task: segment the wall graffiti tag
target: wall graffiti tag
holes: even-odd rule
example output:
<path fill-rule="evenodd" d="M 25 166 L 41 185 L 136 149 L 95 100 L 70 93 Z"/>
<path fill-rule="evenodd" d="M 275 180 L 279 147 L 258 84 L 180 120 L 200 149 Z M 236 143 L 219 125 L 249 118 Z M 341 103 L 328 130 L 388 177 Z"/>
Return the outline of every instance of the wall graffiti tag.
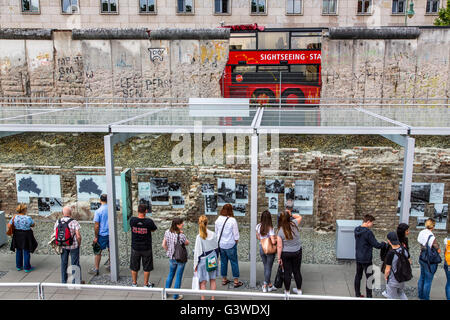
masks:
<path fill-rule="evenodd" d="M 159 59 L 161 61 L 163 61 L 163 53 L 165 52 L 165 48 L 148 48 L 150 55 L 150 59 L 153 63 L 156 59 Z"/>

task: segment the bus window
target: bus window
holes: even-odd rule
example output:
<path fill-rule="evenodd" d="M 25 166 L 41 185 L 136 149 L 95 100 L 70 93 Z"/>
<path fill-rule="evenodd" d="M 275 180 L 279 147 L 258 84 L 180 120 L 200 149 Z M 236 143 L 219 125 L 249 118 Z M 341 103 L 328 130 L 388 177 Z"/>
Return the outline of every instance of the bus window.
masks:
<path fill-rule="evenodd" d="M 255 50 L 256 48 L 256 37 L 254 33 L 239 33 L 232 35 L 230 37 L 230 50 Z"/>
<path fill-rule="evenodd" d="M 273 66 L 259 66 L 258 68 L 258 72 L 287 72 L 289 71 L 289 67 L 287 66 L 283 66 L 275 65 Z"/>
<path fill-rule="evenodd" d="M 319 78 L 319 65 L 291 65 L 290 68 L 291 73 L 300 73 L 302 78 L 309 82 L 317 82 Z"/>
<path fill-rule="evenodd" d="M 320 34 L 308 34 L 296 33 L 292 33 L 291 42 L 291 48 L 294 49 L 313 49 L 320 50 L 321 48 L 321 38 Z"/>
<path fill-rule="evenodd" d="M 235 73 L 241 73 L 252 72 L 256 72 L 256 66 L 233 66 L 232 68 L 232 72 Z"/>
<path fill-rule="evenodd" d="M 261 50 L 270 49 L 289 49 L 289 33 L 287 32 L 259 32 L 258 35 L 258 49 L 263 49 Z"/>

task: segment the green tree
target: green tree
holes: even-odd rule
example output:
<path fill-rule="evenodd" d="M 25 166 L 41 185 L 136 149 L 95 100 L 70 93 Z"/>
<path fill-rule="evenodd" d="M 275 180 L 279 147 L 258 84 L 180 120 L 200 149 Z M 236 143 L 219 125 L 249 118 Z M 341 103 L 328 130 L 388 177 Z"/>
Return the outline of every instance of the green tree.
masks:
<path fill-rule="evenodd" d="M 446 8 L 441 8 L 438 13 L 438 17 L 439 16 L 434 22 L 434 25 L 439 26 L 450 26 L 450 0 L 447 0 L 447 4 Z"/>

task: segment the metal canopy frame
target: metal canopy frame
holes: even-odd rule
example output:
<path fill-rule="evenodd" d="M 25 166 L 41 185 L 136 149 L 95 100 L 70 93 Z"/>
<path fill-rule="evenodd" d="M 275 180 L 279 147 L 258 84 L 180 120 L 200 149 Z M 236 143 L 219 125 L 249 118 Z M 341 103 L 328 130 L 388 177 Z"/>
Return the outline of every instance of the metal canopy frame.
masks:
<path fill-rule="evenodd" d="M 256 113 L 248 117 L 247 125 L 210 124 L 201 126 L 201 130 L 214 130 L 221 133 L 228 133 L 231 129 L 234 133 L 251 135 L 250 151 L 251 157 L 251 196 L 250 221 L 251 227 L 250 250 L 250 284 L 253 288 L 256 284 L 256 261 L 257 247 L 255 231 L 257 220 L 257 204 L 258 156 L 259 134 L 265 134 L 273 132 L 280 134 L 303 134 L 352 135 L 356 134 L 381 135 L 405 148 L 404 165 L 402 184 L 402 203 L 400 217 L 401 222 L 408 222 L 409 216 L 414 154 L 414 139 L 409 135 L 450 135 L 450 126 L 444 126 L 450 123 L 450 110 L 448 105 L 444 106 L 444 114 L 439 114 L 438 119 L 443 120 L 444 125 L 438 126 L 415 126 L 385 115 L 379 109 L 374 110 L 367 105 L 355 104 L 349 110 L 358 115 L 377 122 L 382 125 L 368 125 L 340 124 L 322 126 L 318 125 L 302 125 L 294 123 L 287 125 L 266 125 L 265 120 L 274 111 L 279 112 L 279 119 L 282 123 L 281 114 L 285 112 L 293 112 L 300 116 L 302 112 L 316 112 L 320 117 L 321 113 L 326 113 L 329 107 L 306 110 L 300 110 L 289 108 L 270 108 L 259 107 L 250 109 Z M 127 139 L 137 134 L 158 133 L 199 133 L 198 122 L 193 119 L 178 119 L 182 123 L 144 123 L 148 117 L 163 115 L 173 109 L 166 106 L 158 108 L 104 108 L 79 106 L 68 108 L 60 108 L 0 107 L 0 137 L 27 132 L 76 132 L 107 133 L 104 138 L 106 176 L 108 188 L 108 203 L 115 203 L 114 155 L 114 145 Z M 118 282 L 119 268 L 116 213 L 115 206 L 108 206 L 111 250 L 111 281 Z M 77 111 L 82 117 L 94 114 L 99 116 L 91 121 L 83 124 L 84 119 L 78 121 L 70 111 Z M 432 112 L 435 107 L 431 107 L 426 110 Z M 67 124 L 71 121 L 80 123 Z M 108 116 L 112 120 L 105 121 Z M 33 118 L 38 122 L 33 124 Z M 63 119 L 59 124 L 57 119 Z M 45 115 L 50 117 L 42 119 Z M 114 114 L 119 114 L 116 119 Z M 333 113 L 338 109 L 334 108 Z"/>

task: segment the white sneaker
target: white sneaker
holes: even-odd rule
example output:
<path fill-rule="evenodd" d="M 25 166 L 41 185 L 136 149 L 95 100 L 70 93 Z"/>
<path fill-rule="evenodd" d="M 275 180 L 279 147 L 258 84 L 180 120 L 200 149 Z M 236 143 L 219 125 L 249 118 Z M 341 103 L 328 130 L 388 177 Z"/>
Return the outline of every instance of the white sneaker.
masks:
<path fill-rule="evenodd" d="M 389 296 L 387 294 L 386 290 L 381 293 L 385 298 L 389 299 Z"/>
<path fill-rule="evenodd" d="M 290 294 L 290 292 L 286 290 L 284 292 L 285 296 L 286 294 Z"/>
<path fill-rule="evenodd" d="M 294 294 L 301 295 L 302 295 L 302 291 L 300 288 L 300 290 L 296 288 L 293 288 L 292 290 Z"/>
<path fill-rule="evenodd" d="M 267 293 L 268 291 L 267 286 L 262 285 L 264 286 L 262 286 L 262 291 L 263 293 Z"/>
<path fill-rule="evenodd" d="M 278 289 L 274 286 L 268 286 L 267 289 L 268 292 L 275 291 Z"/>
<path fill-rule="evenodd" d="M 132 284 L 131 286 L 133 287 L 137 287 L 137 284 L 133 283 Z"/>

